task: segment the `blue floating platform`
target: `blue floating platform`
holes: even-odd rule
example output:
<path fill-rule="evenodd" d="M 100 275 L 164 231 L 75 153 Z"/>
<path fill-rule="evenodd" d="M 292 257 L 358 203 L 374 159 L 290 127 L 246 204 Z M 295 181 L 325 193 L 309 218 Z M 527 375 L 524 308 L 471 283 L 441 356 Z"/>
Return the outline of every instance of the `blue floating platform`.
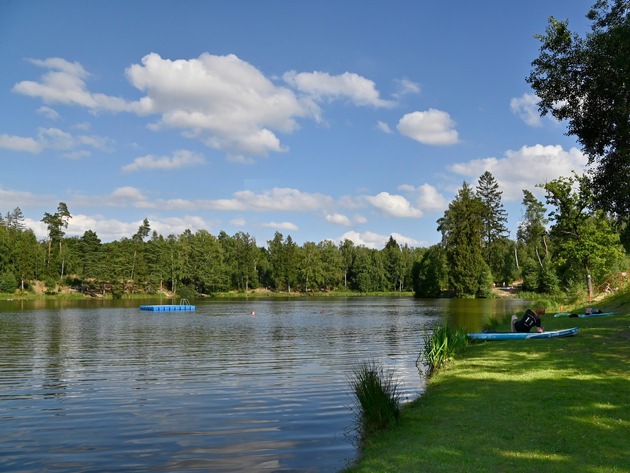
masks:
<path fill-rule="evenodd" d="M 195 305 L 182 304 L 180 305 L 143 305 L 139 307 L 140 310 L 145 311 L 163 312 L 186 311 L 195 311 L 196 309 Z"/>

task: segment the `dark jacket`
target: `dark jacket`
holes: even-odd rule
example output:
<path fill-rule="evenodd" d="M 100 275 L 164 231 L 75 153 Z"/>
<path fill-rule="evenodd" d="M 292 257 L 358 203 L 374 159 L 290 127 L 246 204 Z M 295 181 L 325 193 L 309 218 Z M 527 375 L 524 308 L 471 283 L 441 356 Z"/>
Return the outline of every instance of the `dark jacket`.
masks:
<path fill-rule="evenodd" d="M 541 320 L 531 309 L 527 309 L 523 318 L 519 320 L 514 323 L 515 331 L 518 332 L 530 332 L 531 328 L 535 326 L 537 327 L 541 327 Z"/>

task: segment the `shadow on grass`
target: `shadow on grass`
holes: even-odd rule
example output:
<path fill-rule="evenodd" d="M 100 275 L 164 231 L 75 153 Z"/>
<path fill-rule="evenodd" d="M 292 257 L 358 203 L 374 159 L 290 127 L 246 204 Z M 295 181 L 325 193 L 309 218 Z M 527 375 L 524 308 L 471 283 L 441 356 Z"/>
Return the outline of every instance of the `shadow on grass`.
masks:
<path fill-rule="evenodd" d="M 400 429 L 384 433 L 367 446 L 359 466 L 347 471 L 432 471 L 461 471 L 630 472 L 628 450 L 630 438 L 630 316 L 623 315 L 604 321 L 590 319 L 550 321 L 548 330 L 578 326 L 581 333 L 570 338 L 487 342 L 470 347 L 455 365 L 433 377 L 426 393 L 404 410 Z"/>

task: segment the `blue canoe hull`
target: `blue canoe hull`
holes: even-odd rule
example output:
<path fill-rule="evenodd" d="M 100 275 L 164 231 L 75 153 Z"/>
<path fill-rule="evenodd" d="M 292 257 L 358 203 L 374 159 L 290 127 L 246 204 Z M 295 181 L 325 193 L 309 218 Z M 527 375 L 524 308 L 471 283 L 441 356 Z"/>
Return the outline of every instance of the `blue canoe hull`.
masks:
<path fill-rule="evenodd" d="M 608 316 L 613 315 L 616 313 L 614 312 L 603 312 L 603 313 L 581 314 L 578 315 L 578 318 L 588 318 L 593 317 Z M 565 312 L 561 313 L 558 313 L 553 316 L 557 318 L 560 317 L 569 317 L 571 313 Z"/>
<path fill-rule="evenodd" d="M 469 339 L 476 340 L 483 340 L 487 341 L 492 340 L 508 340 L 531 339 L 537 339 L 554 338 L 571 336 L 577 334 L 580 330 L 576 327 L 573 328 L 553 331 L 549 331 L 541 333 L 536 332 L 530 333 L 508 332 L 494 332 L 468 333 L 467 335 Z"/>

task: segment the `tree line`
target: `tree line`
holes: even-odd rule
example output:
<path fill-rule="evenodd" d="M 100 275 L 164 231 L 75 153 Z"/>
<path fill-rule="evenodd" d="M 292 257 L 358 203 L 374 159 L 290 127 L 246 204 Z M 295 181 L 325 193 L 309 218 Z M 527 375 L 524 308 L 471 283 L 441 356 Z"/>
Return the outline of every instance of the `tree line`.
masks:
<path fill-rule="evenodd" d="M 392 236 L 382 250 L 372 249 L 346 240 L 338 244 L 328 240 L 297 245 L 291 237 L 278 232 L 262 247 L 247 233 L 239 232 L 231 236 L 222 231 L 216 236 L 202 229 L 164 237 L 151 229 L 149 220 L 145 218 L 134 235 L 104 244 L 93 230 L 88 230 L 80 237 L 67 237 L 65 231 L 72 216 L 66 204 L 61 201 L 54 213 L 45 213 L 42 220 L 47 226 L 47 238 L 39 242 L 32 230 L 25 227 L 22 212 L 18 207 L 0 218 L 0 291 L 30 290 L 34 281 L 44 281 L 48 292 L 53 294 L 62 283 L 90 295 L 102 294 L 149 293 L 166 290 L 184 297 L 233 291 L 247 292 L 261 288 L 273 291 L 315 293 L 331 291 L 384 292 L 414 292 L 417 297 L 439 297 L 447 294 L 457 297 L 491 297 L 493 287 L 521 280 L 524 290 L 547 293 L 583 291 L 591 281 L 603 281 L 611 273 L 628 269 L 628 258 L 613 218 L 594 206 L 593 193 L 585 176 L 560 178 L 543 185 L 550 210 L 528 190 L 523 190 L 523 215 L 514 240 L 508 236 L 507 215 L 497 181 L 489 171 L 479 177 L 476 188 L 465 182 L 436 224 L 442 236 L 441 242 L 428 248 L 415 248 L 398 244 Z"/>
<path fill-rule="evenodd" d="M 246 292 L 260 288 L 276 291 L 309 293 L 336 290 L 367 292 L 412 291 L 411 272 L 413 263 L 422 250 L 399 244 L 391 237 L 382 250 L 371 249 L 347 240 L 338 245 L 331 241 L 295 243 L 290 235 L 285 237 L 279 232 L 262 248 L 249 233 L 239 232 L 231 236 L 222 231 L 216 236 L 204 230 L 194 232 L 187 230 L 180 235 L 163 236 L 151 230 L 149 220 L 145 219 L 133 236 L 103 243 L 94 231 L 88 230 L 80 237 L 66 237 L 65 231 L 72 216 L 66 204 L 61 201 L 55 213 L 45 213 L 42 220 L 47 226 L 48 235 L 44 241 L 38 241 L 32 230 L 25 227 L 22 212 L 17 208 L 0 219 L 0 291 L 28 290 L 36 280 L 45 281 L 50 294 L 62 283 L 89 294 L 155 293 L 160 290 L 168 290 L 183 297 L 232 291 Z"/>
<path fill-rule="evenodd" d="M 416 294 L 423 297 L 436 297 L 448 290 L 456 297 L 488 297 L 493 286 L 509 284 L 516 280 L 522 281 L 522 288 L 527 291 L 552 294 L 561 292 L 574 294 L 593 290 L 593 284 L 605 282 L 611 275 L 628 269 L 630 261 L 621 237 L 626 225 L 597 207 L 589 179 L 585 176 L 562 177 L 539 186 L 544 189 L 546 204 L 537 199 L 530 190 L 523 190 L 523 217 L 518 226 L 515 240 L 510 239 L 506 226 L 507 215 L 501 200 L 502 195 L 492 174 L 485 171 L 474 190 L 466 181 L 437 224 L 443 240 L 425 251 L 416 265 L 413 274 Z"/>

